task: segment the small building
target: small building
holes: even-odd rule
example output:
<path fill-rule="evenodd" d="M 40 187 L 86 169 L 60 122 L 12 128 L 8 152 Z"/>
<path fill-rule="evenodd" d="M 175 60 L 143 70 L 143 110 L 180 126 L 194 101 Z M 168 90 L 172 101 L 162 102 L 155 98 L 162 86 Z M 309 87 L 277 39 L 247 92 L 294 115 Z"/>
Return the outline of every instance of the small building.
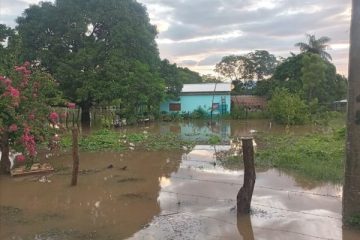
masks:
<path fill-rule="evenodd" d="M 198 84 L 184 84 L 181 92 L 178 101 L 171 101 L 163 102 L 160 107 L 161 112 L 171 113 L 175 112 L 186 113 L 191 113 L 200 108 L 204 110 L 209 114 L 225 114 L 230 112 L 231 104 L 231 98 L 230 94 L 231 90 L 231 83 L 202 83 Z"/>
<path fill-rule="evenodd" d="M 251 111 L 262 110 L 266 109 L 267 105 L 267 101 L 266 98 L 258 96 L 248 95 L 239 95 L 235 96 L 232 96 L 231 99 L 231 103 L 233 107 L 237 107 L 246 108 L 246 109 Z"/>
<path fill-rule="evenodd" d="M 334 101 L 332 105 L 333 105 L 333 109 L 336 111 L 344 111 L 342 112 L 346 111 L 347 105 L 347 101 L 348 103 L 347 99 L 342 99 L 344 100 Z"/>

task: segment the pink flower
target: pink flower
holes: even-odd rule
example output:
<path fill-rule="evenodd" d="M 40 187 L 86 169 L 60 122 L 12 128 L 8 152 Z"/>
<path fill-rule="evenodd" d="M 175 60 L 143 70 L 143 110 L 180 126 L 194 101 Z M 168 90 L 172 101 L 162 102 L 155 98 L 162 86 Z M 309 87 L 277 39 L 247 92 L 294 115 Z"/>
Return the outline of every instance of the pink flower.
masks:
<path fill-rule="evenodd" d="M 30 115 L 29 113 L 29 117 L 28 115 L 29 120 L 34 120 L 35 118 L 35 114 L 31 113 Z"/>
<path fill-rule="evenodd" d="M 68 103 L 67 106 L 69 109 L 75 109 L 76 105 L 75 103 Z"/>
<path fill-rule="evenodd" d="M 51 114 L 50 112 L 49 118 L 52 124 L 53 123 L 54 124 L 58 122 L 59 116 L 56 112 L 52 112 Z"/>
<path fill-rule="evenodd" d="M 25 61 L 23 65 L 23 66 L 28 67 L 30 66 L 30 62 L 29 61 Z"/>
<path fill-rule="evenodd" d="M 12 132 L 16 132 L 18 129 L 17 125 L 15 124 L 13 124 L 9 126 L 9 131 Z"/>
<path fill-rule="evenodd" d="M 36 156 L 36 145 L 34 136 L 30 134 L 30 130 L 29 128 L 25 128 L 24 130 L 24 134 L 22 136 L 22 141 L 29 155 L 29 156 L 33 157 Z"/>
<path fill-rule="evenodd" d="M 15 71 L 19 72 L 23 72 L 27 70 L 26 69 L 24 66 L 16 66 L 15 69 Z"/>
<path fill-rule="evenodd" d="M 12 82 L 10 79 L 4 77 L 0 77 L 0 81 L 6 85 L 6 86 L 10 86 Z"/>
<path fill-rule="evenodd" d="M 18 155 L 15 157 L 16 161 L 20 162 L 24 162 L 25 160 L 25 156 L 21 154 L 22 155 Z"/>
<path fill-rule="evenodd" d="M 7 89 L 12 97 L 19 97 L 20 95 L 19 91 L 15 88 L 11 86 L 10 87 L 9 85 Z"/>

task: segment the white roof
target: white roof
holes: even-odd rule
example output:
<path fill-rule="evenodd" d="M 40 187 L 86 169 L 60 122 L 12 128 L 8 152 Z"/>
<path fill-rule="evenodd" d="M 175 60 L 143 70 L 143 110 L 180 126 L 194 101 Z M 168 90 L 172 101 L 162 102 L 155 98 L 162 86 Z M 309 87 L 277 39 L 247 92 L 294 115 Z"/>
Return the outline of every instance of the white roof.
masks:
<path fill-rule="evenodd" d="M 198 84 L 183 84 L 182 93 L 199 92 L 230 92 L 231 90 L 231 83 L 200 83 Z"/>

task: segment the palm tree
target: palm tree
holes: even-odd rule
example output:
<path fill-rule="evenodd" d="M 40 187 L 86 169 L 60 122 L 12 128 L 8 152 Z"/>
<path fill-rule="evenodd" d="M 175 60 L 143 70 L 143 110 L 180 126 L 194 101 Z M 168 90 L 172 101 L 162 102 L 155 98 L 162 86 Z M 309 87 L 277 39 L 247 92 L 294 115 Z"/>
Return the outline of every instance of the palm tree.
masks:
<path fill-rule="evenodd" d="M 318 39 L 316 39 L 315 35 L 307 34 L 306 35 L 308 41 L 307 43 L 301 42 L 295 44 L 295 46 L 299 47 L 302 53 L 303 52 L 308 52 L 320 55 L 323 59 L 328 60 L 332 60 L 332 58 L 330 54 L 325 51 L 329 46 L 327 43 L 331 40 L 330 38 L 325 36 L 321 37 Z"/>

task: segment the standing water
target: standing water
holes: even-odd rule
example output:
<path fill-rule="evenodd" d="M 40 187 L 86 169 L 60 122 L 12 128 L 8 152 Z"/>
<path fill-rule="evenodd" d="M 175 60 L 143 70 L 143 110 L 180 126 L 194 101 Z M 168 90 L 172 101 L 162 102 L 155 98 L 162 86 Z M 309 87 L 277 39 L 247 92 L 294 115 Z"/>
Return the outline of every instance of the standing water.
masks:
<path fill-rule="evenodd" d="M 176 239 L 338 239 L 349 240 L 360 239 L 360 232 L 342 229 L 341 218 L 341 186 L 310 181 L 301 177 L 273 169 L 257 169 L 257 177 L 250 216 L 238 218 L 236 214 L 236 195 L 243 182 L 243 171 L 240 164 L 236 169 L 230 169 L 223 166 L 214 153 L 230 149 L 228 145 L 199 145 L 187 152 L 141 151 L 81 153 L 79 181 L 77 187 L 70 187 L 72 161 L 70 153 L 64 153 L 59 157 L 52 159 L 51 164 L 58 170 L 46 178 L 33 177 L 15 178 L 0 175 L 0 239 L 55 239 Z M 234 125 L 232 121 L 214 126 L 208 126 L 203 123 L 154 125 L 146 127 L 147 131 L 162 132 L 176 132 L 186 138 L 198 139 L 207 134 L 219 134 L 224 139 L 234 135 L 239 136 L 246 135 L 252 131 L 271 131 L 281 134 L 282 129 L 272 128 L 264 121 L 253 121 Z M 304 132 L 301 128 L 295 131 Z M 127 131 L 138 131 L 136 128 Z"/>

